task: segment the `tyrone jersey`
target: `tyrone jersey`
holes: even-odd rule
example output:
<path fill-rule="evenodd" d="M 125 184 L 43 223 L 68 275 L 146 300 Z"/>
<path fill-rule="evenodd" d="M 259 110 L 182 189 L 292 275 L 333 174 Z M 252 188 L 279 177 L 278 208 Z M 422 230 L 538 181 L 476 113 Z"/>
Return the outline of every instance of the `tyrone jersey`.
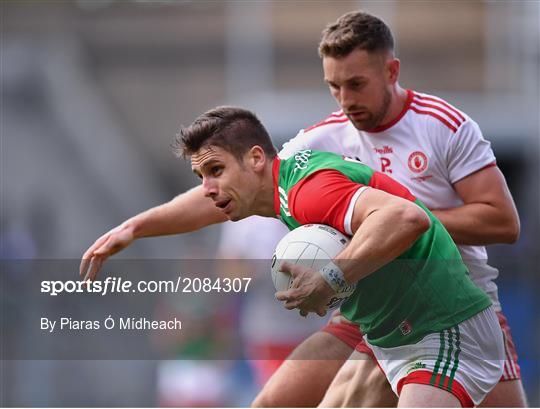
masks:
<path fill-rule="evenodd" d="M 273 166 L 275 212 L 291 231 L 303 224 L 318 223 L 329 225 L 348 235 L 352 235 L 351 223 L 354 206 L 357 200 L 362 200 L 362 192 L 369 188 L 379 189 L 414 202 L 425 210 L 431 221 L 430 229 L 422 234 L 410 248 L 393 261 L 357 282 L 355 292 L 341 305 L 341 313 L 348 319 L 358 324 L 371 344 L 386 348 L 416 343 L 428 334 L 441 331 L 464 321 L 491 305 L 490 299 L 469 278 L 467 268 L 462 261 L 458 250 L 447 231 L 431 212 L 404 187 L 384 174 L 373 170 L 364 164 L 332 153 L 304 150 L 285 160 L 275 159 Z"/>
<path fill-rule="evenodd" d="M 488 141 L 484 139 L 478 125 L 469 117 L 440 98 L 408 90 L 408 96 L 404 109 L 394 121 L 384 126 L 369 132 L 357 130 L 342 111 L 337 111 L 318 124 L 300 131 L 296 137 L 285 143 L 278 156 L 283 159 L 291 157 L 297 151 L 311 149 L 333 152 L 357 159 L 372 168 L 388 175 L 405 186 L 430 209 L 442 209 L 460 206 L 464 203 L 451 185 L 471 174 L 488 166 L 495 165 L 495 157 Z M 494 282 L 498 275 L 498 271 L 487 264 L 487 252 L 483 246 L 458 245 L 460 252 L 469 269 L 473 281 L 491 297 L 496 309 L 500 309 L 497 294 L 497 288 Z"/>

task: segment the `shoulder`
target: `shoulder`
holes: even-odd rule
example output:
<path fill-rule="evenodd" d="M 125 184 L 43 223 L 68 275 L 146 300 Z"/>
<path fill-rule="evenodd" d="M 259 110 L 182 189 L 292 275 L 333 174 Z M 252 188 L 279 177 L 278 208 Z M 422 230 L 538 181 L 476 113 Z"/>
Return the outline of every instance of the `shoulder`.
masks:
<path fill-rule="evenodd" d="M 344 140 L 350 134 L 356 136 L 355 129 L 341 110 L 332 113 L 323 120 L 305 128 L 299 131 L 297 135 L 284 144 L 279 154 L 280 158 L 288 158 L 299 150 L 312 149 L 328 151 L 336 151 Z"/>
<path fill-rule="evenodd" d="M 321 131 L 328 130 L 337 129 L 341 128 L 340 124 L 345 124 L 350 121 L 341 109 L 337 111 L 333 112 L 323 120 L 316 123 L 304 129 L 304 133 L 311 133 L 312 135 L 317 134 L 317 130 Z"/>
<path fill-rule="evenodd" d="M 472 125 L 476 125 L 467 114 L 445 100 L 436 96 L 413 91 L 413 95 L 410 103 L 409 110 L 411 114 L 411 118 L 417 126 L 428 127 L 430 131 L 435 131 L 450 137 L 459 133 L 464 129 Z"/>
<path fill-rule="evenodd" d="M 308 149 L 296 152 L 289 158 L 281 161 L 280 172 L 282 176 L 282 180 L 287 181 L 287 186 L 292 186 L 302 180 L 322 171 L 326 171 L 337 172 L 352 180 L 367 181 L 371 176 L 374 170 L 362 163 L 354 159 L 348 158 L 342 155 L 331 152 L 326 152 Z"/>

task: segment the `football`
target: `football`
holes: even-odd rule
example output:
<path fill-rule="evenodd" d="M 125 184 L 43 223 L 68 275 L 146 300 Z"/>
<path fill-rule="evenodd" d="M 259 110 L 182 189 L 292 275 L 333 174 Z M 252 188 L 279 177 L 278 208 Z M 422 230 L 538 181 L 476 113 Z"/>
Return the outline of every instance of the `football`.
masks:
<path fill-rule="evenodd" d="M 307 224 L 299 227 L 285 235 L 277 245 L 272 259 L 271 270 L 271 274 L 274 286 L 277 291 L 283 291 L 289 289 L 292 284 L 292 277 L 287 273 L 279 271 L 282 262 L 286 261 L 296 264 L 307 266 L 312 268 L 318 270 L 325 266 L 349 244 L 350 239 L 337 230 L 329 226 L 320 224 Z M 331 299 L 327 306 L 329 308 L 336 308 L 341 302 L 352 294 L 354 290 L 338 294 Z"/>

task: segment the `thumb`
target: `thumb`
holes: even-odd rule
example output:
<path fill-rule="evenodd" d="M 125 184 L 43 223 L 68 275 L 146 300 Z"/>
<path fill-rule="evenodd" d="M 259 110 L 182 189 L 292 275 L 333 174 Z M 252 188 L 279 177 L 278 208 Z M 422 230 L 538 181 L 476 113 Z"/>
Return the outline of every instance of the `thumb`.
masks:
<path fill-rule="evenodd" d="M 295 279 L 299 272 L 299 266 L 290 262 L 286 261 L 283 261 L 280 266 L 280 271 L 284 273 L 288 273 L 290 275 Z"/>

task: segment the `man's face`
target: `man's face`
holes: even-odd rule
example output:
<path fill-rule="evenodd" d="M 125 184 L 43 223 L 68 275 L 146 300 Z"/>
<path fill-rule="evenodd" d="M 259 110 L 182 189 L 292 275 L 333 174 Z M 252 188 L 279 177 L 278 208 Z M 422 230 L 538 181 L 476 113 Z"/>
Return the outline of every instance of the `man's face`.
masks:
<path fill-rule="evenodd" d="M 214 146 L 205 146 L 191 156 L 192 169 L 202 180 L 202 184 L 205 196 L 213 200 L 214 204 L 231 220 L 236 221 L 253 214 L 252 208 L 257 192 L 257 180 L 256 175 L 245 159 L 241 162 L 232 154 L 222 148 Z"/>
<path fill-rule="evenodd" d="M 391 89 L 394 82 L 390 70 L 396 67 L 384 53 L 369 53 L 364 50 L 356 49 L 343 58 L 323 57 L 323 66 L 325 81 L 329 86 L 331 93 L 355 127 L 359 130 L 371 130 L 384 123 L 391 101 Z"/>

